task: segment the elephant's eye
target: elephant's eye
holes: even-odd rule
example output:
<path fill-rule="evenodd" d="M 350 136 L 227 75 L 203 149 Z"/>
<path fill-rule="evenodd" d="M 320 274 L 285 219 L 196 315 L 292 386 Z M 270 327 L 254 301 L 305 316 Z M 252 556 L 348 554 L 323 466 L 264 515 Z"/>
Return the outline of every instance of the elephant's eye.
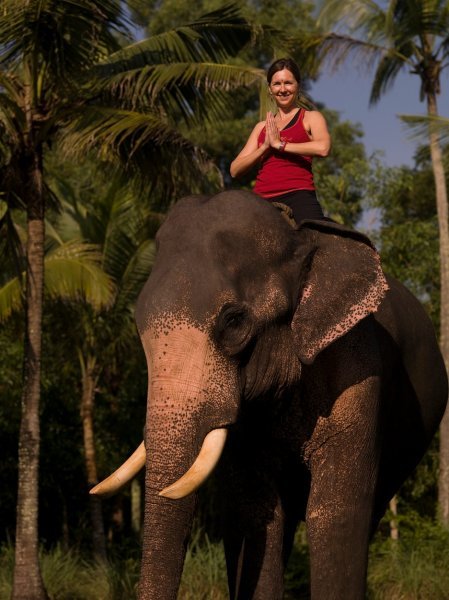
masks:
<path fill-rule="evenodd" d="M 242 351 L 250 339 L 251 335 L 252 326 L 248 311 L 245 307 L 231 304 L 226 304 L 222 309 L 216 321 L 214 333 L 215 338 L 220 346 L 227 352 L 232 355 L 237 354 Z"/>

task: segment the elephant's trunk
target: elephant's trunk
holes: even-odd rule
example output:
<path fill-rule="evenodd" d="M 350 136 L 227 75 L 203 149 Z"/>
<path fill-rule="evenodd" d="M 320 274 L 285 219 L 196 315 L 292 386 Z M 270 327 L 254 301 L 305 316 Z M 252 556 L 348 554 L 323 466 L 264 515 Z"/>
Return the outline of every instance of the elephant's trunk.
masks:
<path fill-rule="evenodd" d="M 181 332 L 177 329 L 164 335 L 144 334 L 142 338 L 149 365 L 149 395 L 146 428 L 146 492 L 142 563 L 140 586 L 140 600 L 171 600 L 176 598 L 195 506 L 195 497 L 192 493 L 210 472 L 210 465 L 217 462 L 223 448 L 226 436 L 224 427 L 235 420 L 237 404 L 236 376 L 218 353 L 205 333 L 188 326 Z M 211 455 L 209 445 L 212 440 L 212 460 L 203 460 L 204 454 Z M 199 456 L 199 474 L 195 459 Z M 199 451 L 206 439 L 205 450 Z"/>

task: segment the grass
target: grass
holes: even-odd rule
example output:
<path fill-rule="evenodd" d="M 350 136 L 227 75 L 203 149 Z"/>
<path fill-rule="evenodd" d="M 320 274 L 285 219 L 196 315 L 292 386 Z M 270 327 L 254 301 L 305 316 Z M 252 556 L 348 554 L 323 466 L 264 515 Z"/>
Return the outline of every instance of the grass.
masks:
<path fill-rule="evenodd" d="M 114 575 L 110 566 L 86 562 L 75 550 L 64 551 L 58 546 L 48 552 L 41 552 L 40 559 L 43 579 L 48 593 L 51 600 L 111 600 L 114 596 L 113 586 L 114 580 Z M 6 600 L 10 598 L 12 587 L 12 579 L 14 555 L 14 550 L 12 546 L 4 546 L 0 552 L 0 600 Z"/>
<path fill-rule="evenodd" d="M 200 532 L 197 532 L 193 538 L 187 552 L 178 600 L 229 600 L 226 573 L 226 566 L 223 545 L 220 543 L 211 543 L 206 535 L 202 543 L 200 540 Z"/>
<path fill-rule="evenodd" d="M 403 522 L 400 526 L 400 541 L 376 539 L 371 548 L 368 578 L 369 600 L 449 600 L 449 531 L 443 529 L 432 522 L 414 518 L 411 523 Z"/>
<path fill-rule="evenodd" d="M 125 559 L 114 558 L 105 565 L 85 560 L 76 550 L 63 551 L 59 545 L 50 551 L 41 553 L 40 557 L 43 580 L 50 600 L 132 600 L 136 598 L 139 573 L 139 559 L 133 557 Z M 187 552 L 178 600 L 228 600 L 225 559 L 222 544 L 211 543 L 206 535 L 200 543 L 200 533 L 194 536 Z M 0 550 L 0 600 L 9 600 L 11 595 L 14 558 L 14 548 L 10 545 L 4 545 Z"/>
<path fill-rule="evenodd" d="M 433 523 L 421 520 L 411 523 L 400 524 L 401 537 L 398 543 L 378 536 L 371 547 L 368 580 L 368 600 L 449 600 L 449 533 Z M 114 558 L 106 565 L 86 561 L 80 553 L 74 550 L 64 551 L 58 546 L 49 551 L 41 553 L 42 575 L 51 600 L 135 600 L 139 571 L 139 560 L 135 551 L 128 553 L 132 556 L 126 559 Z M 228 600 L 225 559 L 222 543 L 213 543 L 199 532 L 194 536 L 188 550 L 178 600 Z M 308 584 L 308 554 L 304 539 L 304 531 L 300 528 L 287 572 L 285 600 L 309 599 Z M 5 545 L 0 550 L 0 600 L 10 600 L 14 553 L 12 545 Z"/>

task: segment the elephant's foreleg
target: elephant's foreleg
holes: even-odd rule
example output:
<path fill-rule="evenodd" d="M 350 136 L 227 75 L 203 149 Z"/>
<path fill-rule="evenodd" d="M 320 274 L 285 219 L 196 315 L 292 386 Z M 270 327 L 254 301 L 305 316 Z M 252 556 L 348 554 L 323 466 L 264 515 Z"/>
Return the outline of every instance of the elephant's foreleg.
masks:
<path fill-rule="evenodd" d="M 365 401 L 359 404 L 357 411 L 366 410 L 366 419 L 362 416 L 359 421 L 348 422 L 347 427 L 331 436 L 311 454 L 310 463 L 312 479 L 306 518 L 311 564 L 311 600 L 361 600 L 365 599 L 369 540 L 372 527 L 374 500 L 378 473 L 379 439 L 374 412 L 367 407 L 376 401 L 368 383 L 363 381 L 359 386 L 366 391 Z M 353 390 L 348 392 L 348 399 L 356 405 L 358 401 L 352 396 Z"/>

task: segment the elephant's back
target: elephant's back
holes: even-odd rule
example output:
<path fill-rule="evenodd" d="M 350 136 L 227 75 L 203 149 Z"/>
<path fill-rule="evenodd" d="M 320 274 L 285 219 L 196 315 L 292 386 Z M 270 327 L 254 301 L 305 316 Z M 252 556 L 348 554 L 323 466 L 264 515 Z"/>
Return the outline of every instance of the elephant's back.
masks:
<path fill-rule="evenodd" d="M 389 289 L 375 316 L 376 321 L 385 328 L 402 350 L 406 350 L 407 346 L 414 346 L 415 341 L 424 337 L 429 345 L 437 344 L 433 325 L 430 319 L 419 300 L 401 283 L 387 274 L 386 277 Z"/>
<path fill-rule="evenodd" d="M 375 319 L 379 326 L 380 333 L 392 351 L 385 354 L 386 360 L 390 360 L 394 357 L 400 357 L 400 364 L 393 364 L 391 368 L 402 370 L 406 386 L 411 385 L 420 407 L 422 417 L 425 423 L 425 427 L 429 434 L 433 434 L 444 412 L 448 394 L 448 381 L 443 358 L 441 354 L 433 325 L 422 305 L 412 293 L 402 284 L 392 277 L 387 276 L 389 289 L 384 300 L 375 315 Z"/>

